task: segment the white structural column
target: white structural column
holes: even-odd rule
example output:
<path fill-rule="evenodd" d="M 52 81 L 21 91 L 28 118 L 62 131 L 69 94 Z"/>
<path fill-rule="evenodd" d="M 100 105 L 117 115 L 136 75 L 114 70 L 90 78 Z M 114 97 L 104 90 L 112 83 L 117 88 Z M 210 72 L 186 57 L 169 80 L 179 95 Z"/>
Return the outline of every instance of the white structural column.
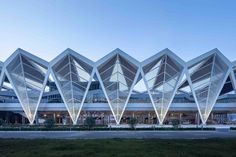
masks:
<path fill-rule="evenodd" d="M 177 90 L 179 84 L 183 76 L 185 63 L 177 56 L 168 49 L 164 49 L 164 50 L 149 58 L 143 62 L 142 63 L 142 68 L 141 72 L 148 92 L 155 111 L 157 115 L 160 124 L 162 124 L 164 120 L 169 108 L 172 101 Z"/>
<path fill-rule="evenodd" d="M 220 93 L 226 80 L 230 73 L 231 67 L 230 62 L 221 54 L 219 50 L 215 49 L 198 57 L 188 62 L 188 69 L 186 74 L 188 79 L 189 83 L 191 89 L 196 103 L 201 117 L 202 123 L 205 124 Z"/>
<path fill-rule="evenodd" d="M 3 62 L 0 61 L 0 74 L 1 74 L 3 67 Z"/>
<path fill-rule="evenodd" d="M 235 60 L 232 64 L 232 67 L 231 76 L 233 84 L 234 90 L 236 93 L 236 62 Z"/>
<path fill-rule="evenodd" d="M 39 104 L 47 81 L 48 75 L 48 62 L 45 61 L 21 49 L 17 49 L 7 60 L 4 65 L 6 75 L 10 82 L 27 117 L 31 125 L 32 124 L 33 124 L 38 107 Z"/>
<path fill-rule="evenodd" d="M 54 79 L 57 87 L 60 93 L 68 111 L 71 118 L 73 122 L 73 124 L 76 124 L 88 91 L 94 74 L 93 62 L 70 49 L 67 49 L 61 54 L 52 61 L 50 65 L 51 72 Z"/>
<path fill-rule="evenodd" d="M 123 114 L 134 86 L 137 81 L 139 74 L 139 69 L 140 63 L 119 49 L 116 49 L 110 53 L 103 58 L 99 60 L 96 64 L 97 69 L 96 72 L 102 88 L 106 97 L 114 117 L 117 124 L 119 124 Z"/>
<path fill-rule="evenodd" d="M 4 74 L 3 66 L 3 62 L 0 61 L 0 90 L 1 90 L 3 82 Z"/>

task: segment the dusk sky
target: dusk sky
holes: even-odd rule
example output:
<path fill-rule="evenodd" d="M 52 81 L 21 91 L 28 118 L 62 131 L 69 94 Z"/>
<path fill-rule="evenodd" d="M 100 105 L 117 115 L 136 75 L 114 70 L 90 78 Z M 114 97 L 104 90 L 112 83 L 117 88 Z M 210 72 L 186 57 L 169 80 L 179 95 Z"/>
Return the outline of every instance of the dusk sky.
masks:
<path fill-rule="evenodd" d="M 232 61 L 236 60 L 236 0 L 180 0 L 176 1 L 172 0 L 155 1 L 121 0 L 96 0 L 87 1 L 57 0 L 39 0 L 41 1 L 14 0 L 0 1 L 0 60 L 5 61 L 17 48 L 21 48 L 46 60 L 50 61 L 67 48 L 70 48 L 94 61 L 96 61 L 116 48 L 119 48 L 140 61 L 145 59 L 166 48 L 170 49 L 183 59 L 187 61 L 214 48 L 218 48 L 222 53 Z"/>

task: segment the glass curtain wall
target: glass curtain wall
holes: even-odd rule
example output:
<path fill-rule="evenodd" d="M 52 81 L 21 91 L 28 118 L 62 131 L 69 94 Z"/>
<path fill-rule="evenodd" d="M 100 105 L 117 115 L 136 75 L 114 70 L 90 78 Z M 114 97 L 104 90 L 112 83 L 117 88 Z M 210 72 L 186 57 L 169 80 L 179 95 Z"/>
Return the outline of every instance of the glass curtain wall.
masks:
<path fill-rule="evenodd" d="M 162 124 L 171 103 L 175 94 L 176 89 L 177 91 L 177 86 L 184 68 L 183 66 L 169 56 L 168 55 L 164 55 L 161 57 L 156 59 L 150 63 L 142 67 L 143 72 L 144 76 L 144 80 L 146 83 L 147 88 L 151 97 L 154 108 L 159 119 L 160 124 Z"/>
<path fill-rule="evenodd" d="M 224 81 L 227 76 L 228 67 L 226 63 L 215 53 L 189 67 L 188 70 L 190 76 L 190 80 L 192 85 L 192 92 L 194 92 L 196 101 L 203 124 L 205 124 L 214 105 L 218 96 L 219 96 L 222 86 L 224 83 Z"/>
<path fill-rule="evenodd" d="M 6 70 L 10 81 L 24 111 L 27 117 L 31 124 L 34 122 L 35 115 L 37 111 L 38 105 L 39 104 L 41 99 L 42 93 L 44 90 L 46 82 L 46 77 L 47 71 L 48 69 L 46 65 L 41 64 L 38 62 L 20 53 L 6 66 Z"/>
<path fill-rule="evenodd" d="M 136 65 L 132 63 L 121 55 L 120 54 L 116 54 L 103 63 L 102 65 L 98 66 L 98 72 L 100 76 L 101 80 L 101 82 L 105 89 L 104 93 L 105 92 L 107 96 L 108 102 L 110 106 L 114 116 L 117 123 L 119 123 L 121 118 L 130 94 L 132 85 L 135 83 L 135 78 L 137 74 L 138 69 L 138 65 Z"/>
<path fill-rule="evenodd" d="M 92 66 L 86 63 L 81 59 L 74 56 L 75 55 L 68 54 L 65 56 L 54 65 L 52 67 L 52 72 L 53 74 L 60 93 L 63 99 L 71 118 L 74 124 L 76 124 L 79 115 L 90 84 L 92 80 L 91 80 L 93 68 Z"/>

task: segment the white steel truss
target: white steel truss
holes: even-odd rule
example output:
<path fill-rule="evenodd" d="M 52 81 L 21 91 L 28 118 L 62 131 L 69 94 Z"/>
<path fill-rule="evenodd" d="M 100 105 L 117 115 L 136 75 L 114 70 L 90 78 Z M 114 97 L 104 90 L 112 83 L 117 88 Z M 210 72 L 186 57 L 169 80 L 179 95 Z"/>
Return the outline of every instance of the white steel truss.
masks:
<path fill-rule="evenodd" d="M 3 62 L 0 61 L 0 74 L 1 74 L 3 66 Z"/>
<path fill-rule="evenodd" d="M 226 80 L 230 73 L 231 69 L 231 65 L 227 58 L 226 58 L 222 55 L 218 49 L 214 49 L 188 62 L 186 74 L 188 81 L 198 108 L 201 119 L 203 124 L 205 124 L 220 93 Z"/>
<path fill-rule="evenodd" d="M 3 82 L 3 81 L 4 75 L 3 77 L 4 73 L 3 66 L 3 62 L 0 61 L 0 90 L 1 90 Z"/>
<path fill-rule="evenodd" d="M 185 62 L 168 49 L 164 49 L 164 50 L 142 62 L 142 68 L 141 73 L 152 103 L 160 124 L 163 124 L 163 122 L 173 99 L 178 88 L 178 86 L 183 76 L 184 72 Z"/>
<path fill-rule="evenodd" d="M 235 93 L 236 93 L 236 62 L 235 60 L 232 64 L 232 68 L 231 75 L 232 80 Z"/>
<path fill-rule="evenodd" d="M 117 124 L 119 124 L 127 104 L 130 96 L 135 84 L 137 81 L 140 71 L 140 63 L 119 49 L 116 49 L 101 59 L 96 63 L 96 72 L 97 76 L 107 100 L 115 120 Z"/>
<path fill-rule="evenodd" d="M 73 122 L 73 124 L 76 124 L 83 105 L 88 91 L 94 74 L 95 72 L 93 67 L 94 63 L 90 60 L 70 49 L 66 49 L 65 51 L 53 60 L 50 64 L 50 69 L 53 77 L 55 81 L 57 87 L 61 95 L 66 107 Z"/>
<path fill-rule="evenodd" d="M 33 124 L 42 95 L 47 82 L 48 74 L 49 76 L 48 69 L 48 62 L 45 61 L 21 49 L 17 49 L 7 60 L 4 65 L 4 70 L 6 74 L 7 78 L 8 78 L 19 101 L 31 125 L 32 124 Z M 3 74 L 1 78 L 3 82 Z"/>
<path fill-rule="evenodd" d="M 34 121 L 39 104 L 50 73 L 51 72 L 57 87 L 72 120 L 75 125 L 85 100 L 92 80 L 95 73 L 110 107 L 112 113 L 115 119 L 117 124 L 119 124 L 128 102 L 134 86 L 140 78 L 140 73 L 143 78 L 148 93 L 160 124 L 162 124 L 179 86 L 181 90 L 186 87 L 190 87 L 200 115 L 203 124 L 205 124 L 217 100 L 228 77 L 228 75 L 236 93 L 236 61 L 232 63 L 216 49 L 206 53 L 186 63 L 169 50 L 166 49 L 147 59 L 141 63 L 128 55 L 119 49 L 113 51 L 95 63 L 70 49 L 66 50 L 52 61 L 50 65 L 45 61 L 21 49 L 17 49 L 4 63 L 0 62 L 0 86 L 3 82 L 5 77 L 8 79 L 27 117 L 32 125 Z M 180 82 L 185 73 L 187 81 Z"/>

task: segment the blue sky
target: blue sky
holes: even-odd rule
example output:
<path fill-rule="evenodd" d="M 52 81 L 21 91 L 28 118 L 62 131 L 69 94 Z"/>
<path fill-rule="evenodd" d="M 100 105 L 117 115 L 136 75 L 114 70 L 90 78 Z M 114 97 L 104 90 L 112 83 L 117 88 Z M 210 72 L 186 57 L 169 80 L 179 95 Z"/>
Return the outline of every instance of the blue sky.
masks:
<path fill-rule="evenodd" d="M 77 1 L 66 0 L 62 1 L 58 0 L 50 0 L 32 1 L 20 0 L 12 1 L 4 0 L 0 2 L 0 60 L 3 61 L 8 57 L 19 47 L 24 49 L 48 61 L 51 60 L 64 50 L 69 47 L 91 59 L 96 61 L 114 49 L 119 48 L 141 61 L 151 56 L 165 48 L 168 48 L 187 61 L 214 48 L 218 48 L 222 53 L 232 61 L 236 60 L 236 1 L 213 0 L 165 0 L 161 1 L 143 0 L 99 0 Z"/>

